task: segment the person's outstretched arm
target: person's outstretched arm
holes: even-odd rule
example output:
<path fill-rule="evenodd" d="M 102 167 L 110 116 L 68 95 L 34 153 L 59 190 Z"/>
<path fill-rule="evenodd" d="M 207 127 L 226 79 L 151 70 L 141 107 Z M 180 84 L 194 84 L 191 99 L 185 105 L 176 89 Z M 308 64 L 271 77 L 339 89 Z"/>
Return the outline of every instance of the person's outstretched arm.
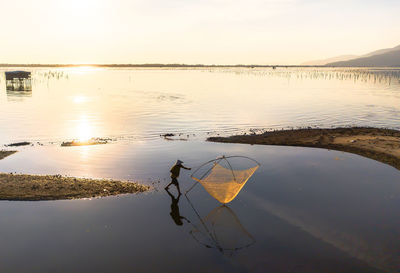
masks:
<path fill-rule="evenodd" d="M 183 166 L 182 164 L 181 167 L 187 170 L 191 170 L 191 168 Z"/>

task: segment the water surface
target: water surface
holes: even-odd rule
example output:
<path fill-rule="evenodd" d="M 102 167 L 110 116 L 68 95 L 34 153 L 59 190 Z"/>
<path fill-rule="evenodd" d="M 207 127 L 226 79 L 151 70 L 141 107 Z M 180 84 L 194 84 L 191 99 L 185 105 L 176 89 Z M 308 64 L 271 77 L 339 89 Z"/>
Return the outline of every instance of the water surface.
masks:
<path fill-rule="evenodd" d="M 149 193 L 89 200 L 31 202 L 0 202 L 0 272 L 305 272 L 398 272 L 400 259 L 399 235 L 400 227 L 400 172 L 394 168 L 366 158 L 341 152 L 307 148 L 207 143 L 203 138 L 213 135 L 302 126 L 319 126 L 323 127 L 355 125 L 400 128 L 400 89 L 396 69 L 300 69 L 296 68 L 260 69 L 80 69 L 32 69 L 32 92 L 12 92 L 6 90 L 4 79 L 0 77 L 0 145 L 18 141 L 33 141 L 33 146 L 18 148 L 19 152 L 0 161 L 0 171 L 37 174 L 57 174 L 86 177 L 126 179 L 152 185 L 155 189 Z M 178 202 L 162 189 L 169 181 L 169 167 L 179 158 L 192 168 L 221 155 L 243 155 L 255 158 L 262 165 L 234 201 L 229 204 L 229 209 L 223 208 L 198 185 L 190 192 L 189 199 L 182 195 Z M 111 144 L 83 147 L 60 147 L 61 142 L 76 139 L 83 140 L 92 137 L 112 138 Z M 181 187 L 186 191 L 193 183 L 188 172 L 183 172 L 180 179 Z M 224 219 L 204 233 L 204 223 L 215 218 L 218 214 Z M 182 219 L 182 226 L 175 218 L 177 205 L 181 214 L 191 222 Z M 163 133 L 177 133 L 173 142 L 160 137 Z"/>
<path fill-rule="evenodd" d="M 388 69 L 277 68 L 250 69 L 240 68 L 188 69 L 106 69 L 85 67 L 62 69 L 32 69 L 32 92 L 7 91 L 3 73 L 0 73 L 0 144 L 18 141 L 38 141 L 46 144 L 76 139 L 84 140 L 93 137 L 112 138 L 121 141 L 140 141 L 158 138 L 161 133 L 181 133 L 180 138 L 198 138 L 203 139 L 207 136 L 219 134 L 226 135 L 243 132 L 248 132 L 252 129 L 278 129 L 290 127 L 307 126 L 329 127 L 334 126 L 367 126 L 400 128 L 400 83 L 400 69 Z"/>
<path fill-rule="evenodd" d="M 137 177 L 144 183 L 152 184 L 156 190 L 146 194 L 122 196 L 90 200 L 31 202 L 0 202 L 0 233 L 0 270 L 6 272 L 52 272 L 56 271 L 81 272 L 210 272 L 396 272 L 399 268 L 399 237 L 400 173 L 394 168 L 369 159 L 346 153 L 326 150 L 289 147 L 223 144 L 190 141 L 186 142 L 168 142 L 154 150 L 123 144 L 104 145 L 96 147 L 86 147 L 85 158 L 79 156 L 83 151 L 67 149 L 60 153 L 54 153 L 55 146 L 24 150 L 0 162 L 0 170 L 17 172 L 27 170 L 33 173 L 64 173 L 76 175 L 87 175 L 112 176 L 116 178 L 130 178 Z M 184 222 L 179 226 L 171 217 L 171 197 L 162 189 L 169 181 L 168 168 L 178 155 L 191 167 L 222 154 L 242 154 L 256 158 L 262 165 L 235 200 L 228 205 L 237 221 L 230 221 L 230 225 L 215 228 L 223 234 L 235 234 L 244 229 L 238 243 L 249 240 L 249 235 L 255 240 L 250 246 L 228 251 L 208 244 L 207 238 L 201 237 L 201 242 L 192 236 L 194 230 L 202 228 L 201 220 L 220 205 L 199 186 L 188 194 L 195 211 L 183 195 L 178 202 L 180 213 L 192 223 Z M 187 172 L 183 172 L 180 179 L 181 187 L 186 190 L 192 185 Z M 238 241 L 224 238 L 223 242 L 229 246 Z M 113 161 L 95 159 L 100 154 Z M 173 186 L 170 191 L 177 197 Z"/>

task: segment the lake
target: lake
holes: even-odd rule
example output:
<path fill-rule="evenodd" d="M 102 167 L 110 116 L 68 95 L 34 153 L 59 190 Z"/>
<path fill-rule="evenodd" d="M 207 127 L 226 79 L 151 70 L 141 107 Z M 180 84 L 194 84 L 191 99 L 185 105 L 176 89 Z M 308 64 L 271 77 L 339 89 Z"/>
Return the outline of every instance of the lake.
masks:
<path fill-rule="evenodd" d="M 158 139 L 160 134 L 171 133 L 181 134 L 181 138 L 198 138 L 203 139 L 207 136 L 220 134 L 227 135 L 255 130 L 274 129 L 297 127 L 368 126 L 400 128 L 400 69 L 344 69 L 318 68 L 276 68 L 250 69 L 238 68 L 190 69 L 107 69 L 84 67 L 80 68 L 50 69 L 32 69 L 32 92 L 6 91 L 4 75 L 0 69 L 0 127 L 2 131 L 0 138 L 0 145 L 16 141 L 31 141 L 45 144 L 76 139 L 85 139 L 93 137 L 111 138 L 121 141 L 141 141 Z"/>
<path fill-rule="evenodd" d="M 400 172 L 390 166 L 352 154 L 322 149 L 211 143 L 203 141 L 206 137 L 293 127 L 372 126 L 400 129 L 400 88 L 398 70 L 392 69 L 265 68 L 261 69 L 224 68 L 206 69 L 127 69 L 69 68 L 65 69 L 32 69 L 32 91 L 24 92 L 7 91 L 4 76 L 0 80 L 0 145 L 29 140 L 34 145 L 18 148 L 19 152 L 0 161 L 0 171 L 39 174 L 58 174 L 74 176 L 125 179 L 152 185 L 155 190 L 144 194 L 70 201 L 21 202 L 0 201 L 0 272 L 305 272 L 399 272 L 400 244 Z M 261 165 L 236 198 L 224 208 L 199 185 L 178 200 L 175 188 L 171 187 L 171 197 L 163 188 L 169 181 L 169 168 L 179 158 L 192 168 L 221 155 L 242 155 L 256 159 Z M 62 141 L 84 140 L 93 137 L 111 138 L 110 144 L 78 147 L 60 147 Z M 185 191 L 195 183 L 189 176 L 191 172 L 182 170 L 180 184 Z M 177 225 L 172 212 L 178 205 L 180 214 L 188 219 Z M 159 136 L 165 133 L 175 133 L 171 141 Z"/>

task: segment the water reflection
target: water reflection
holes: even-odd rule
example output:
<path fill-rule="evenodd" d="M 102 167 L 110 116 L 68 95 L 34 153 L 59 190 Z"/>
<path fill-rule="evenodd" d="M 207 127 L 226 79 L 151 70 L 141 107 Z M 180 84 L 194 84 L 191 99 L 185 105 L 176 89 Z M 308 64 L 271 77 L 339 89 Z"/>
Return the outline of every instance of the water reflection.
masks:
<path fill-rule="evenodd" d="M 76 122 L 75 132 L 74 136 L 75 135 L 78 141 L 84 142 L 90 140 L 93 136 L 93 129 L 87 116 L 86 115 L 82 115 Z"/>
<path fill-rule="evenodd" d="M 82 95 L 77 95 L 79 96 L 75 96 L 73 99 L 73 102 L 76 104 L 80 104 L 84 103 L 88 101 L 88 98 Z"/>
<path fill-rule="evenodd" d="M 379 233 L 379 230 L 385 226 L 376 219 L 370 218 L 364 226 L 360 223 L 354 220 L 353 226 L 360 226 L 359 230 L 353 230 L 349 226 L 344 231 L 340 226 L 345 215 L 341 215 L 333 221 L 329 218 L 334 215 L 317 215 L 310 211 L 306 211 L 296 207 L 289 208 L 283 205 L 273 203 L 263 198 L 250 194 L 252 198 L 260 208 L 293 226 L 298 228 L 304 232 L 324 243 L 328 244 L 352 257 L 364 262 L 370 266 L 382 270 L 382 272 L 399 272 L 399 259 L 397 238 L 390 233 L 397 233 L 397 231 Z M 364 237 L 363 234 L 367 229 L 372 229 L 374 234 L 370 237 Z M 378 241 L 375 236 L 381 237 Z M 392 236 L 392 240 L 388 239 Z M 385 238 L 385 240 L 380 239 Z"/>
<path fill-rule="evenodd" d="M 166 181 L 169 177 L 168 164 L 179 157 L 194 166 L 228 151 L 257 158 L 263 167 L 253 175 L 254 183 L 247 183 L 244 191 L 228 206 L 235 216 L 225 208 L 215 208 L 216 202 L 201 186 L 189 196 L 199 215 L 198 217 L 185 198 L 176 200 L 180 216 L 185 216 L 191 223 L 181 219 L 183 225 L 178 227 L 170 216 L 172 199 L 166 192 L 96 199 L 31 203 L 23 202 L 0 202 L 0 233 L 8 235 L 0 237 L 1 272 L 28 272 L 27 268 L 37 268 L 37 272 L 54 272 L 54 268 L 63 268 L 67 272 L 208 272 L 240 273 L 245 272 L 306 272 L 381 273 L 398 271 L 400 227 L 400 171 L 378 162 L 342 152 L 292 147 L 222 144 L 190 141 L 155 142 L 127 145 L 123 143 L 85 147 L 64 148 L 51 146 L 28 148 L 0 162 L 2 172 L 21 172 L 121 179 L 150 183 L 148 179 Z M 180 175 L 181 188 L 187 190 L 193 181 L 188 175 Z M 252 242 L 246 231 L 258 241 L 244 249 L 235 249 Z M 244 239 L 238 241 L 225 239 L 228 235 Z M 220 214 L 226 216 L 224 221 L 213 220 Z M 225 224 L 231 222 L 236 225 L 239 220 L 239 229 Z M 211 238 L 203 226 L 202 220 L 211 232 Z M 82 159 L 83 148 L 89 159 Z M 222 241 L 228 241 L 227 247 L 223 247 Z M 171 192 L 177 198 L 174 186 Z"/>
<path fill-rule="evenodd" d="M 198 211 L 197 211 L 187 195 L 185 195 L 190 205 L 198 218 L 197 224 L 193 224 L 190 233 L 194 240 L 205 247 L 216 249 L 221 253 L 226 256 L 232 257 L 237 251 L 249 247 L 255 243 L 256 241 L 252 235 L 246 230 L 233 210 L 225 204 L 216 207 L 208 213 L 206 217 L 201 217 Z"/>
<path fill-rule="evenodd" d="M 183 225 L 182 219 L 183 220 L 187 220 L 185 221 L 190 222 L 186 217 L 180 215 L 179 207 L 179 203 L 180 197 L 183 195 L 180 193 L 179 192 L 176 198 L 174 195 L 167 189 L 169 188 L 165 188 L 166 191 L 171 198 L 171 210 L 170 215 L 174 221 L 176 225 L 180 226 Z"/>
<path fill-rule="evenodd" d="M 35 96 L 28 100 L 21 100 L 19 104 L 7 103 L 6 93 L 0 94 L 0 127 L 2 131 L 0 138 L 0 144 L 22 140 L 47 144 L 76 139 L 76 120 L 85 114 L 92 131 L 91 137 L 105 137 L 127 142 L 159 139 L 160 134 L 173 133 L 184 136 L 189 139 L 203 139 L 208 136 L 233 134 L 294 127 L 368 126 L 398 128 L 400 123 L 398 108 L 400 101 L 397 70 L 389 69 L 376 71 L 359 69 L 320 69 L 280 68 L 275 69 L 212 69 L 210 74 L 207 69 L 182 70 L 178 69 L 130 69 L 62 68 L 52 69 L 32 68 L 32 82 Z M 1 90 L 6 88 L 4 69 L 0 74 Z M 391 85 L 385 80 L 380 80 L 380 74 L 391 79 Z M 14 100 L 16 93 L 9 93 L 9 100 Z"/>
<path fill-rule="evenodd" d="M 19 102 L 24 100 L 27 98 L 31 98 L 32 96 L 32 90 L 28 91 L 16 91 L 8 90 L 7 88 L 7 101 L 14 102 Z"/>

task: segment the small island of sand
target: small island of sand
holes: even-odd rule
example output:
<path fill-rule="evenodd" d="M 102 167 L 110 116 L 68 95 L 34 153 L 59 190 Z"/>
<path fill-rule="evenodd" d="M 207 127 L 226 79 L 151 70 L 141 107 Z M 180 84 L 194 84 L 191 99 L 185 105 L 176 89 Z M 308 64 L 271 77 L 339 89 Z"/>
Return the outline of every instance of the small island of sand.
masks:
<path fill-rule="evenodd" d="M 0 173 L 0 200 L 38 201 L 41 200 L 53 200 L 72 199 L 85 198 L 100 197 L 123 194 L 143 192 L 148 191 L 151 187 L 132 182 L 101 179 L 94 179 L 67 177 L 59 175 L 34 175 L 16 174 Z M 0 160 L 16 152 L 14 151 L 0 151 Z"/>
<path fill-rule="evenodd" d="M 6 157 L 15 153 L 17 152 L 15 151 L 4 151 L 0 150 L 0 160 Z"/>
<path fill-rule="evenodd" d="M 400 170 L 400 131 L 388 129 L 355 127 L 351 128 L 319 129 L 302 129 L 286 130 L 266 132 L 261 134 L 245 135 L 239 135 L 227 137 L 211 137 L 206 140 L 215 142 L 255 144 L 268 145 L 294 146 L 323 148 L 347 152 L 356 154 L 373 159 L 392 166 Z"/>

